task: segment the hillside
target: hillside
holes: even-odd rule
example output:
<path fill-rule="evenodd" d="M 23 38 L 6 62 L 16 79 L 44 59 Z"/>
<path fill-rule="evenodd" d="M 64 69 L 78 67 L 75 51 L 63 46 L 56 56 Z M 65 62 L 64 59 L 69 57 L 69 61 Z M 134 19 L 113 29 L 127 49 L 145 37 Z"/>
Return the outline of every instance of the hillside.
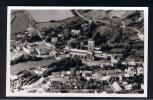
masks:
<path fill-rule="evenodd" d="M 55 21 L 62 20 L 68 18 L 70 18 L 74 16 L 70 10 L 57 10 L 51 9 L 53 10 L 27 10 L 31 16 L 35 19 L 36 22 L 47 22 L 51 20 L 57 20 Z"/>
<path fill-rule="evenodd" d="M 88 19 L 93 20 L 99 20 L 111 22 L 112 21 L 118 21 L 119 25 L 120 23 L 121 25 L 123 20 L 125 26 L 129 26 L 137 29 L 140 31 L 142 32 L 140 33 L 144 33 L 143 31 L 143 29 L 144 31 L 143 26 L 144 28 L 143 23 L 144 20 L 143 11 L 129 10 L 95 10 L 97 11 L 93 10 L 89 11 L 84 10 L 86 11 L 79 10 L 78 12 L 79 12 L 85 17 Z"/>
<path fill-rule="evenodd" d="M 38 29 L 41 29 L 46 27 L 47 28 L 55 28 L 60 26 L 65 27 L 70 24 L 72 23 L 70 22 L 76 21 L 80 21 L 78 20 L 82 21 L 83 21 L 83 20 L 76 16 L 69 18 L 67 18 L 63 20 L 55 21 L 57 20 L 51 20 L 48 22 L 38 22 L 35 24 Z"/>
<path fill-rule="evenodd" d="M 16 35 L 14 34 L 21 32 L 21 33 L 24 32 L 29 25 L 32 21 L 30 17 L 24 12 L 26 11 L 13 11 L 11 15 L 11 39 L 14 40 Z"/>
<path fill-rule="evenodd" d="M 143 30 L 144 32 L 143 25 L 144 27 L 143 23 L 144 19 L 143 18 L 143 13 L 142 11 L 138 11 L 132 10 L 133 11 L 127 10 L 78 10 L 78 12 L 86 18 L 90 20 L 99 21 L 105 23 L 103 24 L 109 23 L 109 27 L 111 23 L 112 24 L 119 24 L 117 25 L 122 26 L 124 24 L 122 23 L 123 21 L 125 26 L 126 26 L 134 28 L 139 30 L 142 34 L 144 33 Z M 39 22 L 35 25 L 40 29 L 46 27 L 52 27 L 65 26 L 72 23 L 69 22 L 73 21 L 82 20 L 84 19 L 79 19 L 79 18 L 74 12 L 74 10 L 72 10 L 72 11 L 75 16 L 70 18 L 64 19 L 66 20 L 56 21 L 44 22 L 40 22 L 39 24 Z"/>

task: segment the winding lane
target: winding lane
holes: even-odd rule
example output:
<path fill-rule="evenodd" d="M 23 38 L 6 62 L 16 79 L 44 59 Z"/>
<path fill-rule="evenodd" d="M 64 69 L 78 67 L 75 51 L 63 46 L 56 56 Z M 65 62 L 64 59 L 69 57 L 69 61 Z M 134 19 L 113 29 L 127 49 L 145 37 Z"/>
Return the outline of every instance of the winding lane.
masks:
<path fill-rule="evenodd" d="M 143 33 L 141 33 L 138 29 L 131 27 L 129 27 L 125 26 L 125 24 L 123 20 L 122 22 L 122 26 L 119 26 L 123 28 L 128 28 L 133 30 L 136 31 L 139 39 L 144 40 L 144 37 Z"/>
<path fill-rule="evenodd" d="M 99 20 L 94 20 L 88 19 L 82 15 L 76 10 L 75 9 L 75 14 L 89 23 L 92 23 L 90 22 L 95 21 L 103 23 L 110 24 L 110 23 L 105 21 Z"/>

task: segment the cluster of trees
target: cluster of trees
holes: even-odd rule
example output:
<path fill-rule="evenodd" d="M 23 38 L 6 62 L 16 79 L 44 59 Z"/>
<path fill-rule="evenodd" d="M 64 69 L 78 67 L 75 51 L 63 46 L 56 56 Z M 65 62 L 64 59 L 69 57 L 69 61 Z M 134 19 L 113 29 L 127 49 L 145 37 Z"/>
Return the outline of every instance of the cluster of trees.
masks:
<path fill-rule="evenodd" d="M 41 41 L 41 39 L 39 35 L 38 35 L 36 31 L 35 31 L 31 33 L 25 32 L 21 33 L 17 33 L 16 35 L 16 39 L 14 40 L 24 42 L 26 41 L 31 42 Z"/>
<path fill-rule="evenodd" d="M 72 68 L 78 69 L 82 64 L 82 60 L 80 58 L 76 57 L 68 57 L 64 58 L 58 61 L 53 62 L 53 63 L 47 66 L 48 68 L 49 69 L 45 71 L 43 76 L 45 76 L 45 77 L 52 74 L 50 73 L 52 72 L 56 72 L 64 70 L 70 70 Z"/>
<path fill-rule="evenodd" d="M 99 32 L 97 32 L 93 34 L 92 38 L 95 42 L 95 45 L 101 45 L 106 43 L 107 41 L 107 37 L 100 34 L 102 33 Z"/>
<path fill-rule="evenodd" d="M 33 61 L 38 61 L 43 59 L 44 58 L 34 56 L 27 54 L 22 54 L 22 55 L 13 60 L 12 59 L 10 63 L 11 65 L 16 64 L 20 62 Z"/>

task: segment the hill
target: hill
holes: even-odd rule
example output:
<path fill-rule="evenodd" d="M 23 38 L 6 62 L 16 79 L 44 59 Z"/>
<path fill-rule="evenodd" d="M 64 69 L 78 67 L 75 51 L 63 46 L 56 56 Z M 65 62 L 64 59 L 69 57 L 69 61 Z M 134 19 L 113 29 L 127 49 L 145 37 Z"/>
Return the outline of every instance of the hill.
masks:
<path fill-rule="evenodd" d="M 31 22 L 32 24 L 32 21 L 30 17 L 28 16 L 30 15 L 27 15 L 26 11 L 13 11 L 11 15 L 11 39 L 14 40 L 16 35 L 14 34 L 18 33 L 22 32 L 20 33 L 24 32 L 29 25 Z"/>

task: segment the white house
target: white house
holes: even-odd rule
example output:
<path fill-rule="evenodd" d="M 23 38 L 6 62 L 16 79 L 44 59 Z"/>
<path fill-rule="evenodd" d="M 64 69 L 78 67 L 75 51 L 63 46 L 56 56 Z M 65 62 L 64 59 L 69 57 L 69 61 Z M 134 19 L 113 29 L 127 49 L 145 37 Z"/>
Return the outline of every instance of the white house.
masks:
<path fill-rule="evenodd" d="M 136 69 L 135 71 L 134 67 L 127 67 L 129 68 L 125 69 L 125 73 L 126 71 L 125 76 L 128 76 L 126 77 L 134 76 L 136 73 Z"/>
<path fill-rule="evenodd" d="M 115 92 L 119 92 L 123 90 L 117 82 L 115 81 L 112 85 L 113 88 Z"/>
<path fill-rule="evenodd" d="M 50 47 L 48 46 L 43 42 L 44 43 L 40 43 L 38 47 L 36 47 L 36 52 L 37 50 L 38 55 L 44 55 L 49 54 L 50 50 Z"/>
<path fill-rule="evenodd" d="M 92 76 L 92 71 L 83 71 L 82 74 L 83 77 Z"/>
<path fill-rule="evenodd" d="M 143 67 L 137 67 L 137 74 L 139 75 L 143 75 L 144 74 L 144 70 Z"/>
<path fill-rule="evenodd" d="M 79 30 L 71 30 L 72 35 L 74 35 L 79 36 L 81 33 L 81 31 Z"/>

